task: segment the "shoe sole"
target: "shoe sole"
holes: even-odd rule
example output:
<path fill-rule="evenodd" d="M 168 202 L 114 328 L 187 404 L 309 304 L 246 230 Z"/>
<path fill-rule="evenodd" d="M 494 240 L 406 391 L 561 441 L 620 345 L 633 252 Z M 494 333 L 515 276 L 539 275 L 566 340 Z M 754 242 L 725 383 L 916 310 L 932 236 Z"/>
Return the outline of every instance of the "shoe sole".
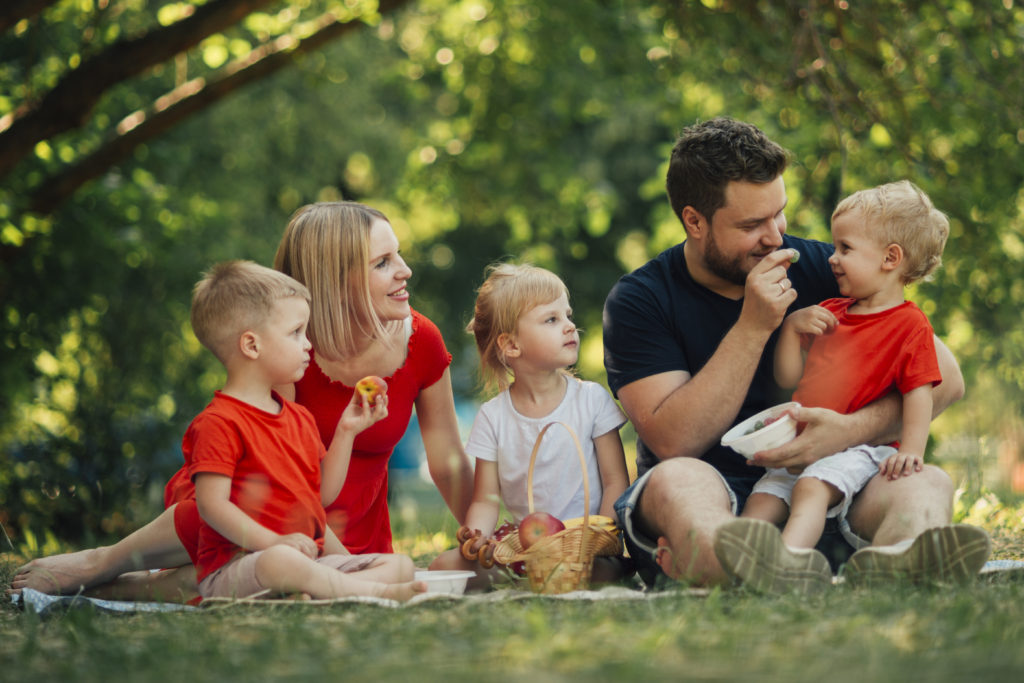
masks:
<path fill-rule="evenodd" d="M 726 574 L 742 585 L 756 592 L 771 594 L 785 594 L 796 593 L 807 595 L 821 593 L 832 585 L 832 574 L 827 559 L 820 552 L 813 550 L 795 553 L 786 547 L 778 529 L 770 523 L 752 519 L 736 519 L 722 526 L 716 533 L 714 544 L 715 553 Z"/>
<path fill-rule="evenodd" d="M 906 550 L 901 552 L 888 552 L 883 549 L 870 547 L 859 550 L 851 556 L 846 565 L 843 574 L 851 584 L 866 584 L 879 582 L 908 581 L 916 583 L 942 582 L 965 582 L 977 576 L 991 552 L 991 542 L 986 532 L 979 528 L 968 525 L 948 525 L 927 530 L 918 536 Z"/>

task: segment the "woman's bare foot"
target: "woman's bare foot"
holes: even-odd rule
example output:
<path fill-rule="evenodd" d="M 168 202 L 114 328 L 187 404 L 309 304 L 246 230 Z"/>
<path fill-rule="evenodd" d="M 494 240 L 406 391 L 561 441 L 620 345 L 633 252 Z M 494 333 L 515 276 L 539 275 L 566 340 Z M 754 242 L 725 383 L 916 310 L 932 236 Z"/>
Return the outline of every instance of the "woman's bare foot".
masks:
<path fill-rule="evenodd" d="M 51 595 L 78 593 L 92 586 L 102 583 L 110 578 L 105 576 L 101 560 L 105 548 L 97 548 L 34 559 L 16 570 L 9 593 L 18 594 L 22 589 L 29 588 Z"/>
<path fill-rule="evenodd" d="M 418 594 L 425 593 L 427 589 L 426 583 L 422 581 L 411 581 L 402 583 L 386 584 L 384 589 L 379 596 L 385 598 L 403 602 L 407 601 Z"/>

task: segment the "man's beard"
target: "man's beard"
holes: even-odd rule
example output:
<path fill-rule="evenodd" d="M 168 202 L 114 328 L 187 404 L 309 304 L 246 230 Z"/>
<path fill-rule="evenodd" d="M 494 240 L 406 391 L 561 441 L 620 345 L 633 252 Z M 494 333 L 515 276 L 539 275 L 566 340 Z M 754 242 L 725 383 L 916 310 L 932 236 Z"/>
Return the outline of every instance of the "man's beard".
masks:
<path fill-rule="evenodd" d="M 704 258 L 708 270 L 718 277 L 731 283 L 743 286 L 749 272 L 742 267 L 746 255 L 729 259 L 718 248 L 714 237 L 714 233 L 712 229 L 709 234 Z"/>

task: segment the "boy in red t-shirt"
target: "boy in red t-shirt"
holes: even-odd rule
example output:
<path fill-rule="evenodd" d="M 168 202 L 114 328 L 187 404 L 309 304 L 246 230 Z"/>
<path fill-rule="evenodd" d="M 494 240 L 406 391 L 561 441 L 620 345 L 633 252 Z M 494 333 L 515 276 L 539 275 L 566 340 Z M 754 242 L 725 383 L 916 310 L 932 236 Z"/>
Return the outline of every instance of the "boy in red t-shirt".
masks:
<path fill-rule="evenodd" d="M 228 373 L 225 385 L 190 425 L 182 445 L 189 476 L 195 483 L 196 501 L 201 519 L 197 560 L 197 579 L 202 597 L 243 597 L 261 593 L 303 593 L 320 600 L 361 594 L 405 601 L 426 588 L 422 582 L 413 582 L 414 566 L 408 556 L 391 554 L 349 555 L 328 525 L 320 497 L 321 460 L 326 454 L 312 417 L 306 409 L 281 397 L 271 387 L 298 381 L 309 362 L 310 344 L 305 335 L 309 314 L 309 292 L 302 284 L 281 273 L 250 262 L 234 261 L 216 265 L 195 287 L 191 318 L 196 337 L 222 361 Z"/>
<path fill-rule="evenodd" d="M 871 548 L 853 534 L 845 517 L 853 498 L 877 474 L 892 480 L 921 472 L 932 414 L 932 388 L 941 382 L 931 325 L 922 310 L 904 298 L 904 287 L 929 275 L 939 264 L 950 226 L 947 219 L 921 190 L 906 180 L 857 192 L 840 202 L 832 216 L 834 254 L 828 259 L 843 298 L 830 299 L 790 314 L 783 323 L 775 354 L 775 377 L 781 388 L 797 387 L 792 399 L 804 406 L 827 408 L 847 415 L 897 389 L 903 396 L 901 441 L 886 445 L 861 445 L 819 460 L 795 475 L 784 469 L 769 469 L 749 497 L 740 519 L 727 523 L 716 533 L 715 552 L 728 574 L 751 588 L 768 592 L 815 591 L 831 584 L 832 574 L 826 557 L 815 549 L 827 517 L 838 517 L 840 531 L 855 548 L 864 548 L 850 557 L 845 575 L 853 581 L 901 576 L 907 547 Z M 991 546 L 982 530 L 953 525 L 948 533 L 961 534 L 960 545 L 977 544 L 971 560 L 983 563 Z M 781 536 L 775 526 L 786 522 Z"/>

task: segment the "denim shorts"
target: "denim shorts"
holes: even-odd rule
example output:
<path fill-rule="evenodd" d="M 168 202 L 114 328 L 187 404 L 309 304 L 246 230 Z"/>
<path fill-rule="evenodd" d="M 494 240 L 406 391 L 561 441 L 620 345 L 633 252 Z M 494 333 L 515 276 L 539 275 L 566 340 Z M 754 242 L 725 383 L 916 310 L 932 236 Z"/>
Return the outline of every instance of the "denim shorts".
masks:
<path fill-rule="evenodd" d="M 637 573 L 648 587 L 655 587 L 667 578 L 654 560 L 657 549 L 657 538 L 652 538 L 640 519 L 634 513 L 655 466 L 643 474 L 624 491 L 613 506 L 622 526 L 625 546 L 634 564 Z M 842 535 L 834 519 L 829 519 L 817 548 L 826 555 L 834 572 L 847 559 L 854 549 Z M 716 470 L 729 496 L 731 511 L 735 515 L 741 511 L 758 478 L 725 476 Z"/>

